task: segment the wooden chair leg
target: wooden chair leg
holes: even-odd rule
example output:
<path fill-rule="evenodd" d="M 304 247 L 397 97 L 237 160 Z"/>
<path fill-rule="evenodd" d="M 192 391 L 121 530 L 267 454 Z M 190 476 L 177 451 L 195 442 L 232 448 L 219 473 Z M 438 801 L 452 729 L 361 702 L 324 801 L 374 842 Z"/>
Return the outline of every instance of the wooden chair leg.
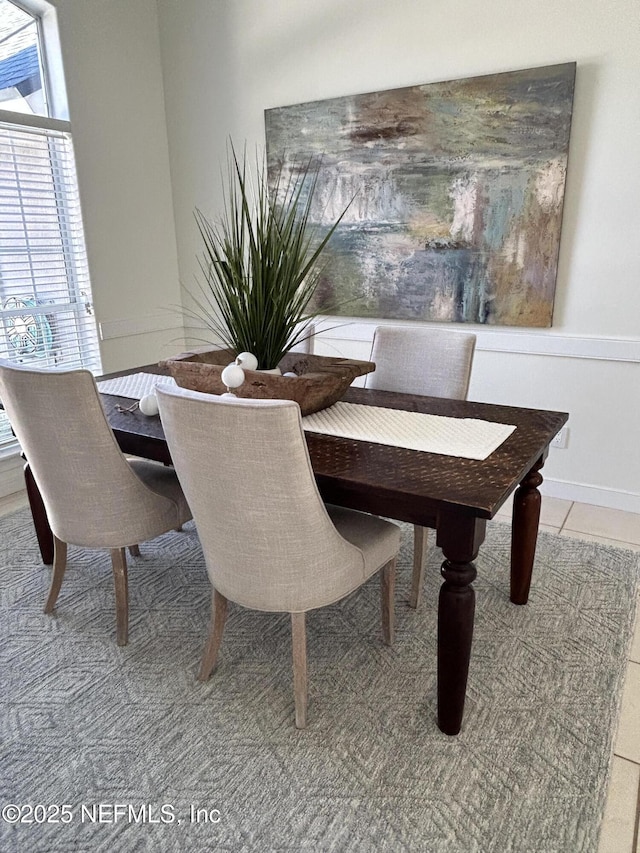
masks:
<path fill-rule="evenodd" d="M 396 567 L 396 558 L 395 558 L 385 565 L 381 571 L 381 605 L 383 637 L 384 641 L 387 645 L 393 645 L 395 628 L 395 611 L 394 607 L 395 591 Z"/>
<path fill-rule="evenodd" d="M 424 566 L 426 561 L 426 555 L 428 536 L 428 530 L 422 526 L 414 525 L 414 541 L 413 564 L 412 584 L 409 602 L 409 606 L 416 609 L 422 593 L 424 570 Z"/>
<path fill-rule="evenodd" d="M 110 549 L 114 577 L 116 608 L 117 645 L 122 646 L 126 645 L 128 641 L 128 586 L 126 553 L 125 548 Z"/>
<path fill-rule="evenodd" d="M 49 593 L 44 609 L 44 613 L 51 613 L 54 608 L 61 586 L 66 568 L 67 558 L 67 543 L 60 540 L 53 536 L 54 551 L 53 566 L 53 570 Z"/>
<path fill-rule="evenodd" d="M 307 722 L 307 707 L 308 695 L 305 612 L 300 613 L 291 613 L 293 662 L 294 697 L 295 709 L 295 724 L 298 729 L 305 729 Z"/>
<path fill-rule="evenodd" d="M 129 547 L 129 552 L 132 557 L 140 557 L 140 550 L 139 545 L 136 544 Z"/>
<path fill-rule="evenodd" d="M 221 643 L 227 615 L 228 601 L 224 596 L 214 589 L 212 597 L 211 622 L 208 640 L 204 651 L 198 676 L 198 681 L 206 681 L 215 667 L 219 650 Z"/>

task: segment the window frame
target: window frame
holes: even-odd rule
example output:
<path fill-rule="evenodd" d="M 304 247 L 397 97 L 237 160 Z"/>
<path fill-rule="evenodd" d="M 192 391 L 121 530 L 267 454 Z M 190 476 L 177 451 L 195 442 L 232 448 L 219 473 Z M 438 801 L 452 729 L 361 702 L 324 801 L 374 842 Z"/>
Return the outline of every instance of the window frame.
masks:
<path fill-rule="evenodd" d="M 32 17 L 36 25 L 38 53 L 42 80 L 43 100 L 47 115 L 16 112 L 0 109 L 0 126 L 17 132 L 42 131 L 66 137 L 73 147 L 72 127 L 69 118 L 56 8 L 44 0 L 8 0 L 16 7 Z M 72 241 L 63 238 L 71 233 L 70 206 L 65 202 L 67 185 L 54 166 L 58 155 L 54 145 L 49 145 L 49 156 L 52 167 L 51 172 L 55 198 L 63 200 L 57 206 L 60 232 L 62 238 L 60 251 L 66 271 L 68 301 L 29 309 L 29 314 L 51 314 L 83 311 L 93 316 L 95 332 L 88 329 L 84 323 L 76 323 L 77 345 L 82 357 L 100 368 L 100 336 L 93 312 L 90 276 L 87 286 L 79 273 L 78 263 L 88 262 L 84 245 L 84 258 L 78 258 L 71 248 Z M 18 442 L 9 439 L 0 424 L 0 459 L 15 455 L 19 450 Z M 5 312 L 0 307 L 0 317 L 21 316 L 21 309 L 10 309 Z M 78 181 L 74 154 L 73 161 L 74 178 Z M 82 235 L 84 244 L 84 224 L 82 224 Z"/>

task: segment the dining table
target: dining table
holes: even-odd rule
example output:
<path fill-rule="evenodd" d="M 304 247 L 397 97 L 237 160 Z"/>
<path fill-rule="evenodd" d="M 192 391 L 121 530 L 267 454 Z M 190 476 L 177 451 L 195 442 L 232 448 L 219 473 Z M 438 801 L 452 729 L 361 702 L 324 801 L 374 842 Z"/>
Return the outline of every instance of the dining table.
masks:
<path fill-rule="evenodd" d="M 568 413 L 376 390 L 351 386 L 340 401 L 357 405 L 514 426 L 507 438 L 484 459 L 474 459 L 305 430 L 306 442 L 319 491 L 326 502 L 433 529 L 443 556 L 437 618 L 437 725 L 447 736 L 459 734 L 463 718 L 475 614 L 475 561 L 485 538 L 486 526 L 513 493 L 510 575 L 510 600 L 516 605 L 526 605 L 532 577 L 541 504 L 541 472 L 552 440 L 567 421 Z M 116 394 L 100 394 L 106 416 L 122 452 L 171 465 L 171 459 L 160 419 L 131 409 L 131 399 Z M 27 463 L 24 476 L 43 562 L 53 563 L 53 540 L 40 494 Z M 111 373 L 105 379 L 126 376 L 141 372 L 166 375 L 166 370 L 154 364 Z"/>

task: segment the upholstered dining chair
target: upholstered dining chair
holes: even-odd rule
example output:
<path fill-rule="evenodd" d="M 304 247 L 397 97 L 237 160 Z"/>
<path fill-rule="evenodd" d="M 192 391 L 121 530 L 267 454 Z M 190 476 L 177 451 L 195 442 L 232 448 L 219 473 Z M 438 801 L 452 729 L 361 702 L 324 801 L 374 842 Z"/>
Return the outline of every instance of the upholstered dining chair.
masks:
<path fill-rule="evenodd" d="M 305 337 L 290 348 L 289 352 L 302 353 L 308 355 L 312 355 L 314 352 L 314 342 L 316 331 L 316 323 L 309 323 L 304 326 Z M 296 327 L 296 332 L 297 332 L 300 327 Z"/>
<path fill-rule="evenodd" d="M 469 385 L 476 341 L 476 334 L 437 328 L 408 326 L 392 326 L 382 325 L 374 330 L 370 360 L 376 364 L 376 370 L 366 376 L 365 387 L 389 391 L 466 400 Z M 417 525 L 414 528 L 414 549 L 412 582 L 409 604 L 415 609 L 421 596 L 427 543 L 427 529 Z"/>
<path fill-rule="evenodd" d="M 381 592 L 383 638 L 387 644 L 393 643 L 395 564 L 401 535 L 397 525 L 374 516 L 324 504 L 317 489 L 302 430 L 299 405 L 286 400 L 258 400 L 216 396 L 160 385 L 157 392 L 162 422 L 174 465 L 194 516 L 213 590 L 211 626 L 198 677 L 207 680 L 216 664 L 226 618 L 228 600 L 254 610 L 290 613 L 292 630 L 295 725 L 301 729 L 307 725 L 307 666 L 305 613 L 341 600 L 382 569 Z"/>
<path fill-rule="evenodd" d="M 32 370 L 0 359 L 0 397 L 14 432 L 23 449 L 42 497 L 54 538 L 54 560 L 52 580 L 44 611 L 53 612 L 66 568 L 68 544 L 110 550 L 115 585 L 117 645 L 126 645 L 128 638 L 128 588 L 126 548 L 137 554 L 140 543 L 180 526 L 192 517 L 174 471 L 160 464 L 141 460 L 127 460 L 119 448 L 102 408 L 94 378 L 88 370 L 54 371 Z"/>

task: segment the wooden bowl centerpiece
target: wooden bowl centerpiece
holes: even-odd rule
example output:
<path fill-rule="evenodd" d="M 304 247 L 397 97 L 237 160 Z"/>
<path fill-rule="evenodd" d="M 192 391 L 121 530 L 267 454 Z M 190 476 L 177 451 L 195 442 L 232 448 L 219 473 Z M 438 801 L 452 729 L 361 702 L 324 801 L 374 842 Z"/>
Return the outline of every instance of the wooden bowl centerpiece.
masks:
<path fill-rule="evenodd" d="M 375 370 L 374 362 L 320 356 L 291 352 L 284 355 L 279 364 L 280 375 L 268 372 L 245 370 L 245 381 L 240 387 L 233 389 L 236 396 L 257 399 L 288 399 L 298 403 L 303 416 L 331 406 L 340 399 L 355 378 Z M 206 393 L 221 394 L 228 391 L 221 379 L 222 370 L 235 360 L 236 353 L 228 348 L 213 351 L 184 353 L 160 362 L 160 366 L 167 369 L 181 387 Z M 287 372 L 293 372 L 296 376 L 283 376 Z"/>

